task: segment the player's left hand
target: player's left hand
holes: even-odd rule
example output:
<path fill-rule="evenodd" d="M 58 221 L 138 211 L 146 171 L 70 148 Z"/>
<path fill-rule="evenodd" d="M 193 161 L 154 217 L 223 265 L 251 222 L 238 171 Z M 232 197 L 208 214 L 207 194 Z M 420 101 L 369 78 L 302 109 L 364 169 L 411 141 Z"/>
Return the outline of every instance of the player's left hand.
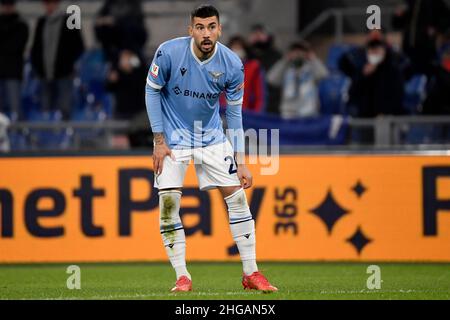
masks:
<path fill-rule="evenodd" d="M 240 181 L 241 185 L 243 189 L 247 189 L 251 187 L 252 185 L 253 178 L 250 171 L 249 170 L 244 164 L 242 164 L 238 166 L 237 171 L 237 175 Z"/>

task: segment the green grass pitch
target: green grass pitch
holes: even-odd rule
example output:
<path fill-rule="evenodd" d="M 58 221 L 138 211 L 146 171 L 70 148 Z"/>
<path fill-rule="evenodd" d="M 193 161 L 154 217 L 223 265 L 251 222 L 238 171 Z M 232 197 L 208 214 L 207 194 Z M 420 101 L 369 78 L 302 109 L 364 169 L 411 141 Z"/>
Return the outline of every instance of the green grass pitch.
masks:
<path fill-rule="evenodd" d="M 71 276 L 65 272 L 69 264 L 0 265 L 0 299 L 157 299 L 194 300 L 221 299 L 225 300 L 242 299 L 258 300 L 265 299 L 386 299 L 450 299 L 450 264 L 408 264 L 380 263 L 382 284 L 381 290 L 369 290 L 365 284 L 370 275 L 365 272 L 370 263 L 260 263 L 259 267 L 267 276 L 271 282 L 279 288 L 279 292 L 268 294 L 243 290 L 241 284 L 241 265 L 237 263 L 189 263 L 189 269 L 193 278 L 193 292 L 172 294 L 168 291 L 174 285 L 175 277 L 169 263 L 124 263 L 122 264 L 78 264 L 81 269 L 81 290 L 69 290 L 66 286 L 67 277 Z"/>

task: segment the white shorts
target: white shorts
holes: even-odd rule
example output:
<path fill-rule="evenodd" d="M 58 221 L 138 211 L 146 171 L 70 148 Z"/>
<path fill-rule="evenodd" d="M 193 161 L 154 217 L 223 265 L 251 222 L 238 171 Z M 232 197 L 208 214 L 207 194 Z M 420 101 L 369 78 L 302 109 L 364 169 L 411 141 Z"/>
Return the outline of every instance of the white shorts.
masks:
<path fill-rule="evenodd" d="M 235 186 L 240 186 L 240 182 L 237 176 L 237 166 L 234 157 L 234 151 L 228 139 L 226 142 L 201 148 L 179 150 L 173 149 L 172 152 L 175 158 L 175 161 L 168 156 L 164 157 L 163 168 L 161 175 L 155 175 L 154 186 L 161 190 L 175 188 L 182 188 L 186 172 L 191 160 L 193 159 L 199 184 L 200 190 L 210 190 L 218 187 Z"/>

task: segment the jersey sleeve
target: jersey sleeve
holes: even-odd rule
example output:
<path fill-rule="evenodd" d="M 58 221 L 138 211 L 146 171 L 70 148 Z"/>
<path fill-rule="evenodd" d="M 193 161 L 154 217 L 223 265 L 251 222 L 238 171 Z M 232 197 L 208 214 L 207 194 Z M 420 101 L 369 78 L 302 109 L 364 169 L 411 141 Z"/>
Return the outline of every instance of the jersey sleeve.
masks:
<path fill-rule="evenodd" d="M 162 44 L 156 52 L 148 73 L 147 80 L 147 84 L 154 89 L 159 90 L 166 85 L 169 80 L 170 76 L 170 71 L 171 63 L 170 58 L 166 50 Z"/>
<path fill-rule="evenodd" d="M 244 91 L 244 68 L 241 62 L 235 68 L 232 77 L 229 81 L 225 91 L 226 101 L 227 99 L 226 117 L 228 128 L 229 139 L 235 152 L 240 153 L 245 152 L 245 144 L 242 117 L 242 107 Z"/>
<path fill-rule="evenodd" d="M 244 67 L 241 62 L 236 69 L 232 74 L 231 80 L 230 78 L 225 89 L 225 94 L 227 102 L 227 105 L 231 106 L 236 105 L 240 105 L 243 103 L 244 87 Z"/>
<path fill-rule="evenodd" d="M 169 80 L 170 74 L 170 59 L 163 45 L 161 45 L 156 52 L 148 73 L 145 99 L 146 107 L 152 130 L 155 133 L 163 132 L 163 121 L 160 89 L 164 87 Z"/>

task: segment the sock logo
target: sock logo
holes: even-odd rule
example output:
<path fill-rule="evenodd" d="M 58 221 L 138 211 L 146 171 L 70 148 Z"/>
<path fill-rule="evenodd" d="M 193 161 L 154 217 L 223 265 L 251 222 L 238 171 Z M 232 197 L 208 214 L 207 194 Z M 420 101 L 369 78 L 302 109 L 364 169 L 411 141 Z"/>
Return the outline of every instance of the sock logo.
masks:
<path fill-rule="evenodd" d="M 167 246 L 171 249 L 172 249 L 174 245 L 173 243 L 172 243 Z"/>
<path fill-rule="evenodd" d="M 244 237 L 247 237 L 245 238 L 249 239 L 250 235 L 251 234 L 245 234 Z"/>
<path fill-rule="evenodd" d="M 256 226 L 258 219 L 262 202 L 263 201 L 266 190 L 266 188 L 255 188 L 252 193 L 251 200 L 249 203 L 250 211 L 255 222 L 255 226 Z M 238 248 L 236 244 L 234 244 L 228 248 L 228 255 L 232 256 L 240 254 L 239 253 Z"/>

